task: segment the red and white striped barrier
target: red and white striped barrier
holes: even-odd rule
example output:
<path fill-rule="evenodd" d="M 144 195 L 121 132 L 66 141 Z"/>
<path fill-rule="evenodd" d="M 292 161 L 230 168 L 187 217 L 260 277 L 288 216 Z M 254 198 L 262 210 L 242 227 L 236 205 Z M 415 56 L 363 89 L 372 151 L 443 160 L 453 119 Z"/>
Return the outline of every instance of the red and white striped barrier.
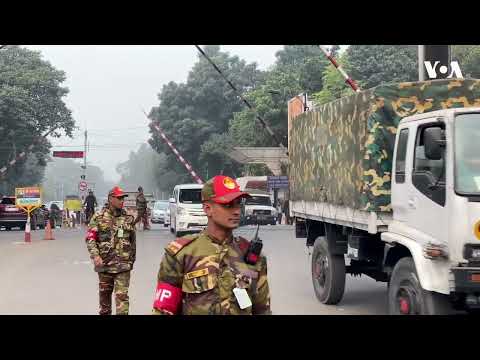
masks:
<path fill-rule="evenodd" d="M 321 45 L 319 45 L 320 48 L 325 55 L 329 60 L 342 75 L 345 79 L 345 82 L 356 92 L 360 92 L 361 90 L 352 78 L 351 79 L 345 71 L 344 71 L 342 67 L 325 47 Z"/>
<path fill-rule="evenodd" d="M 151 125 L 160 135 L 171 149 L 174 153 L 178 159 L 185 167 L 190 174 L 197 183 L 201 185 L 204 183 L 202 179 L 198 176 L 186 159 L 181 156 L 181 155 L 172 143 L 167 137 L 166 135 L 158 125 L 152 122 Z M 146 113 L 147 112 L 143 111 L 145 115 L 148 119 L 150 119 Z"/>

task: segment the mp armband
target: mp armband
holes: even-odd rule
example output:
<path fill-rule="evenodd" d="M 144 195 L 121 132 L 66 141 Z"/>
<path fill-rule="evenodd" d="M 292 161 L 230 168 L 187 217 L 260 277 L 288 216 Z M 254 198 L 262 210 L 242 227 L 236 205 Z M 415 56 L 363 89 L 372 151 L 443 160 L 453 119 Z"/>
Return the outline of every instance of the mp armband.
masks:
<path fill-rule="evenodd" d="M 181 288 L 176 287 L 169 284 L 165 282 L 159 282 L 155 294 L 155 298 L 153 306 L 156 310 L 164 311 L 176 315 L 179 311 L 182 300 L 182 292 Z"/>
<path fill-rule="evenodd" d="M 92 240 L 97 241 L 99 239 L 98 235 L 98 231 L 94 229 L 89 229 L 86 236 L 86 240 Z"/>

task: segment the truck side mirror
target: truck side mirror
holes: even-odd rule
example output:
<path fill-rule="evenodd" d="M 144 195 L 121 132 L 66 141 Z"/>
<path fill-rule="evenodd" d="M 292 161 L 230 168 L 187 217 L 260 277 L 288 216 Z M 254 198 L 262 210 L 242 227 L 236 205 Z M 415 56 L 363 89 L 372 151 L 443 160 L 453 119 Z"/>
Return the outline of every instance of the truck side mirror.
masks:
<path fill-rule="evenodd" d="M 175 203 L 175 199 L 172 197 L 173 198 L 169 198 L 169 203 Z"/>
<path fill-rule="evenodd" d="M 425 154 L 426 158 L 430 160 L 442 160 L 442 129 L 439 127 L 431 127 L 424 130 L 423 134 L 423 138 Z"/>

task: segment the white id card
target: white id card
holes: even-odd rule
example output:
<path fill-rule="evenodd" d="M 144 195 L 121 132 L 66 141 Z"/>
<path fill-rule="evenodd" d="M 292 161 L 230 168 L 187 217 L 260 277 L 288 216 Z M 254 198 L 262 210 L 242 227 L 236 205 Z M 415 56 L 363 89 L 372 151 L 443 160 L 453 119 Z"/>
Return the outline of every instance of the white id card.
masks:
<path fill-rule="evenodd" d="M 234 287 L 233 292 L 236 298 L 240 308 L 242 310 L 251 306 L 252 306 L 252 303 L 246 290 L 246 289 L 235 288 Z"/>
<path fill-rule="evenodd" d="M 120 228 L 119 230 L 118 228 L 117 235 L 119 238 L 123 238 L 124 234 L 123 232 L 123 228 Z"/>

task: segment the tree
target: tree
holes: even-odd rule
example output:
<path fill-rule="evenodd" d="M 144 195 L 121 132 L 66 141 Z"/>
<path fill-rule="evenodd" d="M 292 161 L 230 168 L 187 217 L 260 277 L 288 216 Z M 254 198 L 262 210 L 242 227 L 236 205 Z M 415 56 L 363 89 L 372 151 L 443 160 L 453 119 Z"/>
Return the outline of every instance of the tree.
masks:
<path fill-rule="evenodd" d="M 175 184 L 178 179 L 178 174 L 166 169 L 167 163 L 165 153 L 158 154 L 147 144 L 142 144 L 137 152 L 131 152 L 128 160 L 122 163 L 117 166 L 117 171 L 121 176 L 120 185 L 131 191 L 136 191 L 138 186 L 142 186 L 147 193 L 159 192 L 170 193 Z"/>
<path fill-rule="evenodd" d="M 353 94 L 353 89 L 346 83 L 344 78 L 340 72 L 332 65 L 327 67 L 324 71 L 323 76 L 323 89 L 319 92 L 312 94 L 311 99 L 317 104 L 323 104 L 332 101 L 341 97 Z M 344 55 L 337 59 L 338 63 L 344 67 L 346 66 L 346 56 Z"/>
<path fill-rule="evenodd" d="M 217 173 L 228 168 L 231 163 L 227 156 L 220 156 L 213 143 L 218 142 L 216 135 L 227 133 L 229 126 L 229 121 L 235 112 L 241 111 L 244 105 L 227 83 L 215 70 L 208 61 L 200 55 L 198 61 L 189 73 L 186 84 L 177 84 L 172 82 L 164 86 L 158 97 L 161 104 L 151 110 L 150 117 L 156 121 L 181 154 L 193 167 L 200 176 L 205 178 L 207 174 Z M 262 79 L 262 72 L 258 70 L 255 63 L 249 64 L 235 56 L 231 56 L 226 52 L 221 52 L 219 46 L 207 46 L 204 50 L 207 54 L 236 86 L 241 93 L 255 89 Z M 192 182 L 191 176 L 170 149 L 154 130 L 151 130 L 150 144 L 158 153 L 166 153 L 168 168 L 181 176 L 180 181 L 185 182 Z"/>
<path fill-rule="evenodd" d="M 26 171 L 30 174 L 27 178 L 33 183 L 40 183 L 43 170 L 39 169 L 33 172 L 32 167 L 44 168 L 50 147 L 47 136 L 58 137 L 64 133 L 68 136 L 72 135 L 74 124 L 70 111 L 66 106 L 62 99 L 68 92 L 68 88 L 60 87 L 65 80 L 65 75 L 63 71 L 56 70 L 51 64 L 41 59 L 40 52 L 33 51 L 15 46 L 10 46 L 0 51 L 0 125 L 0 136 L 2 140 L 2 148 L 0 152 L 0 167 L 5 165 L 30 145 L 35 144 L 30 156 L 18 161 L 0 182 L 4 191 L 10 194 L 15 186 L 18 178 Z M 33 163 L 36 157 L 37 164 Z"/>
<path fill-rule="evenodd" d="M 452 60 L 458 61 L 464 77 L 476 78 L 480 78 L 480 46 L 476 45 L 452 45 Z"/>
<path fill-rule="evenodd" d="M 265 80 L 262 85 L 251 91 L 246 96 L 255 107 L 259 114 L 267 123 L 286 147 L 287 141 L 288 100 L 297 95 L 306 92 L 310 94 L 320 91 L 323 86 L 323 71 L 329 66 L 329 62 L 325 57 L 319 47 L 310 45 L 288 45 L 276 53 L 276 61 L 272 69 L 265 74 Z M 279 146 L 255 119 L 255 114 L 246 107 L 241 112 L 235 113 L 230 123 L 230 135 L 235 146 Z"/>
<path fill-rule="evenodd" d="M 80 177 L 83 173 L 82 164 L 72 159 L 64 158 L 55 158 L 49 161 L 45 170 L 45 176 L 42 184 L 45 200 L 62 200 L 65 195 L 75 195 L 79 193 L 78 185 L 80 181 Z M 95 165 L 87 164 L 86 176 L 90 189 L 94 190 L 97 197 L 107 195 L 109 190 L 114 186 L 113 182 L 105 180 L 103 170 Z"/>
<path fill-rule="evenodd" d="M 393 82 L 415 81 L 418 79 L 417 54 L 417 46 L 409 45 L 350 45 L 345 52 L 346 60 L 346 69 L 348 73 L 359 85 L 363 89 L 368 89 L 378 85 Z"/>

